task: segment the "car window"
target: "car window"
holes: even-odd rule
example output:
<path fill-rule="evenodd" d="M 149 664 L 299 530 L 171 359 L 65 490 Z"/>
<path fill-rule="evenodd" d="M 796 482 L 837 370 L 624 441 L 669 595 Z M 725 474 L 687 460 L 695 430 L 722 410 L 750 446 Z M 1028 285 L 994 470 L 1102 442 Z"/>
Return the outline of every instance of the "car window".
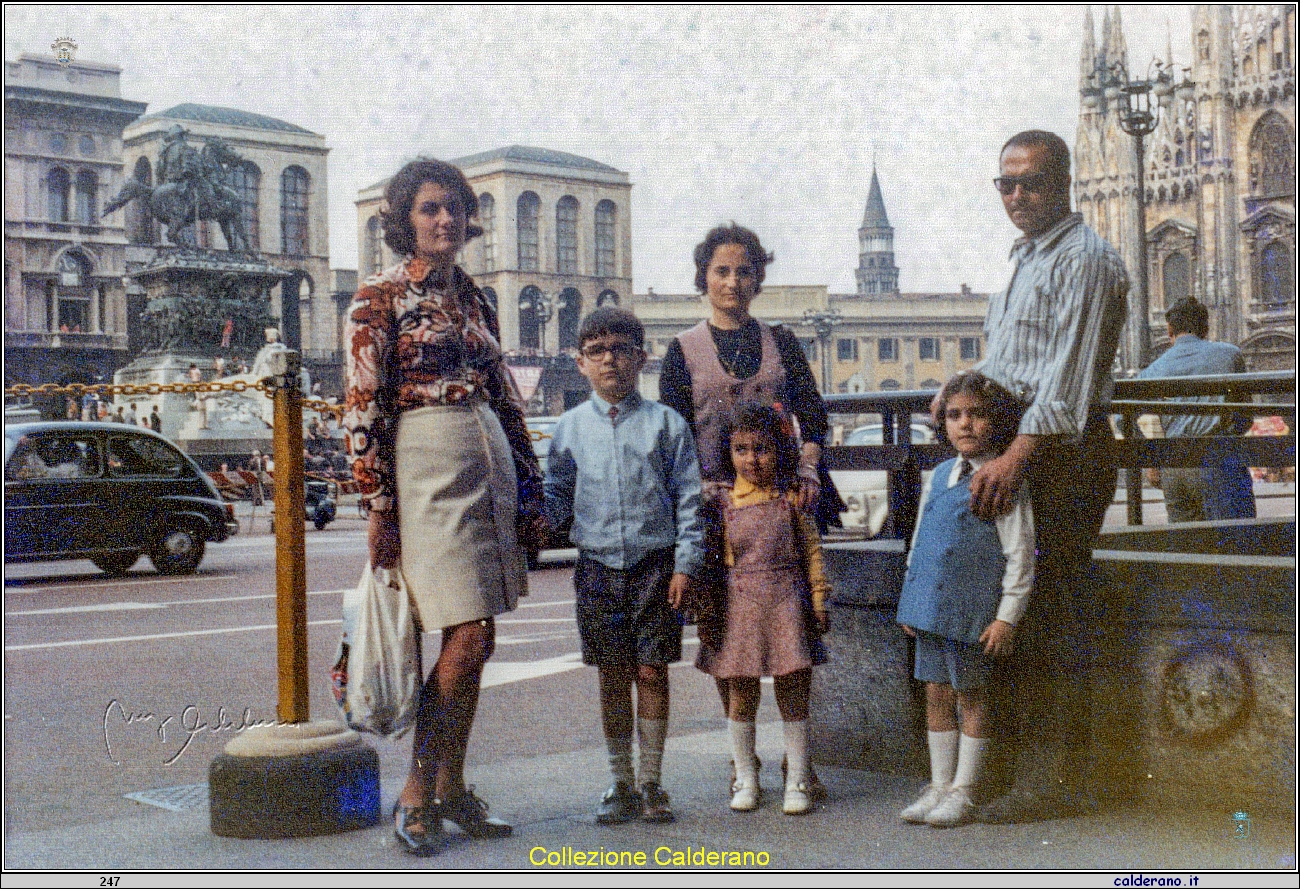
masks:
<path fill-rule="evenodd" d="M 100 444 L 92 434 L 65 432 L 55 432 L 22 437 L 6 465 L 5 480 L 70 479 L 95 477 L 101 475 Z"/>
<path fill-rule="evenodd" d="M 177 478 L 184 475 L 185 464 L 179 453 L 163 442 L 143 436 L 124 436 L 116 435 L 110 437 L 108 447 L 108 465 L 109 475 L 116 478 L 131 477 Z"/>

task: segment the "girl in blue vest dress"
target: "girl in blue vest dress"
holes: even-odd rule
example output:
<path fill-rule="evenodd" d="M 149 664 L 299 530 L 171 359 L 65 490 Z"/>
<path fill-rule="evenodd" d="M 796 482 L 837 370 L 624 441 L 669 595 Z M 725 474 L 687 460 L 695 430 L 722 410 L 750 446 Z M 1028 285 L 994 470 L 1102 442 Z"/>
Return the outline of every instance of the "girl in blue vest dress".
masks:
<path fill-rule="evenodd" d="M 759 807 L 761 797 L 754 754 L 761 676 L 773 676 L 776 701 L 782 717 L 788 764 L 782 808 L 786 815 L 803 815 L 812 810 L 808 750 L 808 703 L 812 666 L 826 661 L 820 637 L 827 627 L 826 599 L 829 592 L 815 520 L 795 505 L 799 457 L 791 422 L 779 409 L 753 402 L 741 402 L 723 432 L 722 461 L 735 480 L 706 511 L 722 533 L 718 545 L 726 565 L 727 583 L 724 629 L 721 640 L 703 638 L 696 666 L 727 684 L 728 721 L 737 773 L 730 806 L 735 811 L 751 811 Z"/>
<path fill-rule="evenodd" d="M 916 641 L 915 679 L 926 683 L 928 738 L 932 781 L 919 799 L 900 814 L 904 821 L 948 828 L 967 822 L 973 809 L 972 792 L 981 775 L 988 735 L 988 680 L 993 658 L 1011 655 L 1016 621 L 1023 615 L 1033 580 L 1035 561 L 1033 518 L 1028 496 L 1021 492 L 1012 510 L 991 522 L 977 518 L 970 509 L 970 475 L 986 462 L 1001 454 L 1016 435 L 1021 409 L 1011 394 L 979 372 L 954 375 L 941 391 L 936 410 L 940 439 L 949 441 L 960 456 L 937 467 L 923 492 L 898 611 L 898 621 Z"/>

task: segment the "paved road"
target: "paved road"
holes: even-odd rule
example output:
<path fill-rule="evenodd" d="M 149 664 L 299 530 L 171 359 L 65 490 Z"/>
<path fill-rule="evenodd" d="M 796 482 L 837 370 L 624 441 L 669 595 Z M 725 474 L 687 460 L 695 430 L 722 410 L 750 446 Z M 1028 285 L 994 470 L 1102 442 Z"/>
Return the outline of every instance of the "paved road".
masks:
<path fill-rule="evenodd" d="M 6 818 L 10 829 L 39 829 L 115 817 L 135 806 L 123 794 L 206 781 L 206 767 L 243 722 L 275 719 L 274 542 L 260 522 L 259 533 L 212 546 L 196 577 L 159 577 L 144 558 L 126 578 L 109 579 L 87 562 L 8 566 L 5 591 L 5 693 Z M 532 573 L 530 594 L 517 611 L 498 620 L 497 652 L 485 671 L 483 697 L 470 750 L 471 769 L 520 755 L 541 756 L 600 746 L 595 671 L 582 666 L 574 617 L 571 567 L 563 564 Z M 326 673 L 337 644 L 343 587 L 354 584 L 366 557 L 362 523 L 344 520 L 321 532 L 307 530 L 311 711 L 314 717 L 336 717 Z M 677 733 L 724 728 L 712 683 L 684 662 L 672 668 L 673 726 Z M 409 752 L 409 738 L 398 743 L 379 741 L 386 787 L 398 787 Z M 607 783 L 607 772 L 593 773 L 588 793 L 592 807 Z M 687 656 L 695 653 L 693 628 L 687 628 Z M 426 637 L 426 652 L 437 651 L 437 637 Z M 766 716 L 776 718 L 769 701 Z"/>

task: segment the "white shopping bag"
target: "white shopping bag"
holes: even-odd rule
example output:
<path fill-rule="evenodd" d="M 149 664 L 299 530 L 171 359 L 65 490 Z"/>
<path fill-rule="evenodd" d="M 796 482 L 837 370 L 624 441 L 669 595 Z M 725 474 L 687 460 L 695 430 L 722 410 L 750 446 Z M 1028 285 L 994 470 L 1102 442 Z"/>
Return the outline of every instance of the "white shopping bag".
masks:
<path fill-rule="evenodd" d="M 373 569 L 368 563 L 357 587 L 345 594 L 343 604 L 343 635 L 331 677 L 335 698 L 350 728 L 384 736 L 401 737 L 414 723 L 419 701 L 420 679 L 417 663 L 417 639 L 414 619 L 408 593 L 399 570 Z"/>

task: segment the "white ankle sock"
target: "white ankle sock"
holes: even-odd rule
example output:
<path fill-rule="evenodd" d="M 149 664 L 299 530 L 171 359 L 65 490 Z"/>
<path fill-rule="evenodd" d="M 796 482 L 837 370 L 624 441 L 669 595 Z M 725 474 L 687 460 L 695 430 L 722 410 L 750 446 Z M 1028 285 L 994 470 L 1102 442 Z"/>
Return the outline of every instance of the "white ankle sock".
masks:
<path fill-rule="evenodd" d="M 786 787 L 794 787 L 800 784 L 807 784 L 809 779 L 808 736 L 808 723 L 806 719 L 795 721 L 783 721 L 783 730 L 788 764 Z"/>
<path fill-rule="evenodd" d="M 637 718 L 639 753 L 639 780 L 642 785 L 652 782 L 661 784 L 661 769 L 667 729 L 667 720 Z"/>
<path fill-rule="evenodd" d="M 961 733 L 956 773 L 952 783 L 954 787 L 964 787 L 969 793 L 981 777 L 986 748 L 988 743 L 987 739 L 970 737 Z"/>
<path fill-rule="evenodd" d="M 757 777 L 754 767 L 754 757 L 756 737 L 756 723 L 752 721 L 727 720 L 731 737 L 733 757 L 738 781 L 757 785 Z"/>
<path fill-rule="evenodd" d="M 932 783 L 942 786 L 952 785 L 958 765 L 959 741 L 960 734 L 958 730 L 942 731 L 929 731 L 927 739 L 930 754 Z"/>

